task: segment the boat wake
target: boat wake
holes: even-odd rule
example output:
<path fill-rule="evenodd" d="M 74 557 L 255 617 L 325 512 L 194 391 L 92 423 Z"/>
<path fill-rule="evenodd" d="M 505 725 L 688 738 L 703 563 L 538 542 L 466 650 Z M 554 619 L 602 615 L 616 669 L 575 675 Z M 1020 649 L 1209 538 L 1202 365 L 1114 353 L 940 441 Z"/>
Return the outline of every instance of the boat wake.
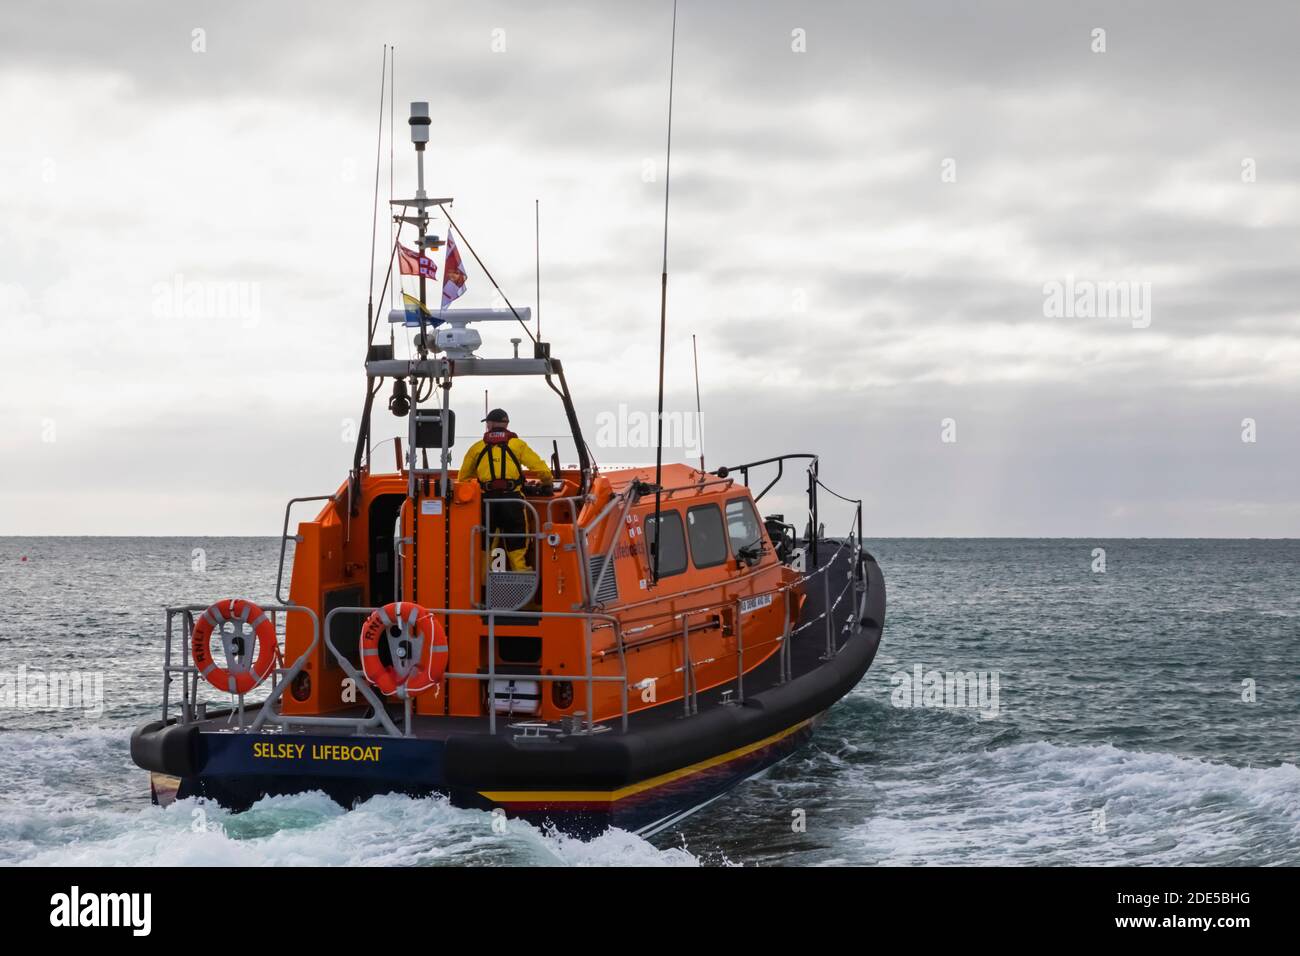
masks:
<path fill-rule="evenodd" d="M 1300 769 L 1293 763 L 1253 768 L 1164 752 L 1130 750 L 1108 744 L 1071 744 L 1029 740 L 1013 721 L 981 721 L 943 713 L 898 710 L 858 692 L 836 706 L 807 748 L 688 822 L 682 832 L 698 857 L 717 851 L 738 861 L 790 865 L 1300 865 Z"/>
<path fill-rule="evenodd" d="M 932 766 L 878 777 L 873 785 L 878 806 L 871 816 L 842 835 L 852 861 L 888 864 L 1179 865 L 1295 865 L 1300 863 L 1300 769 L 1293 763 L 1264 768 L 1240 767 L 1164 753 L 1131 752 L 1109 745 L 1066 746 L 1034 741 L 939 760 Z"/>
<path fill-rule="evenodd" d="M 0 864 L 92 866 L 101 865 L 252 866 L 269 865 L 408 865 L 695 866 L 700 862 L 683 848 L 661 849 L 627 831 L 611 830 L 588 842 L 482 812 L 451 807 L 445 798 L 376 797 L 348 813 L 320 792 L 263 799 L 245 813 L 233 814 L 214 804 L 187 799 L 163 809 L 148 805 L 144 775 L 132 766 L 122 728 L 102 728 L 64 734 L 0 732 Z"/>
<path fill-rule="evenodd" d="M 211 803 L 183 800 L 163 809 L 147 805 L 142 774 L 132 766 L 121 727 L 83 729 L 68 733 L 0 732 L 0 862 L 39 865 L 573 865 L 695 866 L 729 862 L 804 864 L 1055 865 L 1300 864 L 1300 768 L 1293 764 L 1255 768 L 1111 746 L 1024 742 L 1004 731 L 975 748 L 944 748 L 950 734 L 931 735 L 951 719 L 902 714 L 875 703 L 852 697 L 834 712 L 808 748 L 653 842 L 616 829 L 587 842 L 479 811 L 454 808 L 443 798 L 376 797 L 347 813 L 319 792 L 263 799 L 247 812 L 232 814 Z M 790 807 L 807 811 L 807 832 L 791 833 Z M 864 724 L 886 724 L 864 735 Z"/>

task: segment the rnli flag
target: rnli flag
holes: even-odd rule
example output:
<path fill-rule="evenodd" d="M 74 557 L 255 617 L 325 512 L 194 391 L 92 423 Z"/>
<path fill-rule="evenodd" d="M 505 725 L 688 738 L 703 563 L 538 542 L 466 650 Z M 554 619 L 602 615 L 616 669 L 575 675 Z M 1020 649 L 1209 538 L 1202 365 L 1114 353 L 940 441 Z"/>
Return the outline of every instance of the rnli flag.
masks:
<path fill-rule="evenodd" d="M 420 326 L 422 316 L 425 323 L 432 326 L 440 324 L 442 320 L 432 314 L 417 297 L 403 292 L 402 294 L 405 316 L 404 324 L 408 326 Z"/>
<path fill-rule="evenodd" d="M 417 275 L 429 278 L 437 278 L 437 273 L 436 263 L 427 256 L 421 255 L 399 243 L 397 249 L 401 273 L 407 275 Z"/>
<path fill-rule="evenodd" d="M 442 298 L 442 308 L 446 308 L 450 303 L 461 296 L 466 290 L 466 276 L 461 258 L 453 237 L 449 233 L 446 248 L 446 256 L 444 268 L 444 282 Z"/>

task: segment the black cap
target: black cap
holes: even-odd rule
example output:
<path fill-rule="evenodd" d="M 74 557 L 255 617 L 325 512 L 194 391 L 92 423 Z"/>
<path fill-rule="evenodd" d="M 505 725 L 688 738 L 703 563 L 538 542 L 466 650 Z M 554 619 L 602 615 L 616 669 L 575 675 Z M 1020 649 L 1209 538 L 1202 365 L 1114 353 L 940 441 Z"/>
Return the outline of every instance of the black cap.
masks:
<path fill-rule="evenodd" d="M 509 422 L 509 416 L 505 410 L 497 408 L 490 411 L 485 418 L 480 421 L 486 422 Z"/>

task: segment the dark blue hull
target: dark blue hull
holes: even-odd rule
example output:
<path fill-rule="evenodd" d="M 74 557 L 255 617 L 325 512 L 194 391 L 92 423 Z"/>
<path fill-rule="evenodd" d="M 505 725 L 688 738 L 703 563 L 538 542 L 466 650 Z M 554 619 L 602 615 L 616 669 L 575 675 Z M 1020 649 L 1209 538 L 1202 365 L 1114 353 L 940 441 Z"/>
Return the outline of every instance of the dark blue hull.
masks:
<path fill-rule="evenodd" d="M 191 797 L 209 799 L 238 812 L 269 796 L 322 792 L 348 809 L 376 795 L 396 793 L 416 797 L 444 795 L 456 806 L 489 811 L 500 809 L 510 816 L 579 836 L 592 836 L 612 826 L 649 835 L 681 819 L 794 752 L 811 736 L 813 721 L 809 720 L 764 742 L 624 787 L 601 790 L 482 791 L 450 784 L 442 774 L 444 742 L 433 740 L 352 737 L 268 740 L 268 734 L 201 734 L 203 772 L 174 780 L 155 775 L 154 800 L 160 804 Z M 282 757 L 267 749 L 284 747 L 298 751 Z"/>

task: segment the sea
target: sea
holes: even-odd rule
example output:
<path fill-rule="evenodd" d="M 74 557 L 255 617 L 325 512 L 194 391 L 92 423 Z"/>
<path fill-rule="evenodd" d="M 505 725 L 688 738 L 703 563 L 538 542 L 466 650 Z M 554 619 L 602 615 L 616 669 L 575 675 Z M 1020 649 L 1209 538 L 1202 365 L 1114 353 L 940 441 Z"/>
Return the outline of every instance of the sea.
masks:
<path fill-rule="evenodd" d="M 648 840 L 617 829 L 588 841 L 450 806 L 443 798 L 380 797 L 347 812 L 318 793 L 266 799 L 240 815 L 187 799 L 162 810 L 149 804 L 147 775 L 131 763 L 127 740 L 133 727 L 160 714 L 164 606 L 236 596 L 272 601 L 280 542 L 273 538 L 0 538 L 0 864 L 136 865 L 759 866 L 914 865 L 1300 865 L 1300 540 L 888 539 L 867 541 L 887 579 L 888 611 L 881 650 L 864 680 L 829 712 L 806 747 L 672 829 Z M 78 672 L 86 693 L 56 709 L 32 691 L 33 676 Z"/>

